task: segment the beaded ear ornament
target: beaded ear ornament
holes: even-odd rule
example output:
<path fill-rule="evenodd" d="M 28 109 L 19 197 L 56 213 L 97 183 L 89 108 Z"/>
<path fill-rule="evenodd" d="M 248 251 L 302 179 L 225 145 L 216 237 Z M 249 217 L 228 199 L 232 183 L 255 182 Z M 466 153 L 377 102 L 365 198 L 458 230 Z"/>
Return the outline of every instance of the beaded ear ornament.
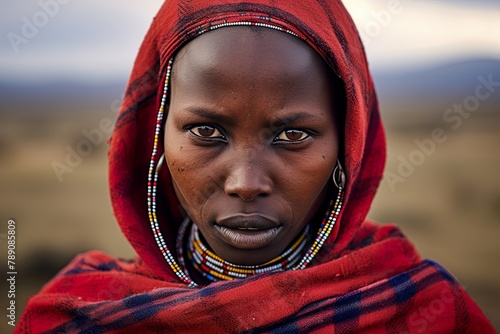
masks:
<path fill-rule="evenodd" d="M 159 158 L 157 164 L 158 149 L 165 112 L 165 108 L 173 60 L 173 58 L 168 61 L 162 97 L 156 121 L 153 148 L 149 165 L 147 181 L 147 200 L 148 216 L 153 235 L 158 247 L 167 263 L 179 279 L 190 287 L 199 286 L 190 276 L 187 267 L 186 260 L 209 281 L 228 280 L 247 277 L 261 273 L 289 270 L 300 270 L 305 268 L 314 258 L 330 234 L 336 222 L 342 207 L 344 182 L 338 182 L 338 192 L 336 200 L 331 200 L 316 235 L 314 241 L 310 242 L 309 237 L 311 228 L 308 224 L 303 232 L 289 248 L 276 258 L 262 265 L 246 266 L 229 263 L 216 255 L 202 243 L 197 225 L 186 219 L 182 224 L 178 232 L 176 248 L 178 259 L 176 260 L 166 243 L 160 228 L 156 211 L 156 196 L 159 171 L 164 161 L 164 154 Z M 260 26 L 286 32 L 297 37 L 298 35 L 288 29 L 265 23 L 243 21 L 219 24 L 210 27 L 209 30 L 230 26 Z M 187 230 L 191 224 L 189 239 L 185 240 Z M 186 252 L 184 252 L 184 242 L 187 242 Z M 199 30 L 201 34 L 208 30 Z M 342 172 L 339 162 L 338 166 Z M 334 172 L 334 183 L 336 177 Z M 344 181 L 346 176 L 342 176 Z"/>

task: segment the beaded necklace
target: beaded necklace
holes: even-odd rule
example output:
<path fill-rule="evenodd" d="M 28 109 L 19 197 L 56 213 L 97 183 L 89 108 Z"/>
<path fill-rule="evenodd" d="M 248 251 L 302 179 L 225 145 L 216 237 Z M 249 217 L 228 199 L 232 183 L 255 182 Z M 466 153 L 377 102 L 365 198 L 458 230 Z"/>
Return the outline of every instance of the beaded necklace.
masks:
<path fill-rule="evenodd" d="M 147 203 L 148 217 L 155 241 L 164 258 L 177 277 L 189 287 L 196 287 L 197 285 L 191 278 L 187 269 L 183 255 L 179 256 L 178 263 L 167 245 L 160 229 L 156 212 L 156 194 L 158 178 L 158 172 L 157 168 L 158 158 L 158 144 L 160 140 L 162 126 L 165 112 L 165 108 L 173 59 L 168 61 L 162 97 L 156 121 L 153 145 L 148 171 L 147 184 Z M 336 202 L 330 212 L 328 219 L 323 219 L 320 228 L 314 241 L 300 261 L 295 267 L 285 265 L 285 268 L 290 268 L 293 270 L 299 270 L 305 268 L 312 260 L 328 237 L 336 221 L 341 209 L 343 196 L 342 187 L 340 187 Z M 242 21 L 240 22 L 225 22 L 214 25 L 209 25 L 207 29 L 199 29 L 197 34 L 201 34 L 207 31 L 228 26 L 259 26 L 282 31 L 291 35 L 298 36 L 297 34 L 283 27 L 269 23 Z M 301 240 L 296 246 L 295 252 L 291 251 L 287 256 L 291 254 L 300 254 L 303 247 Z M 188 224 L 183 224 L 178 234 L 185 235 L 185 230 Z M 230 264 L 234 269 L 251 270 L 255 270 L 255 268 L 241 268 L 235 265 Z M 178 254 L 183 254 L 182 249 L 182 242 L 177 250 Z M 281 263 L 281 268 L 277 267 L 272 270 L 283 270 L 283 264 Z M 198 242 L 198 246 L 202 253 L 204 250 Z M 267 21 L 271 22 L 272 18 L 263 18 Z M 248 274 L 244 270 L 244 274 Z"/>

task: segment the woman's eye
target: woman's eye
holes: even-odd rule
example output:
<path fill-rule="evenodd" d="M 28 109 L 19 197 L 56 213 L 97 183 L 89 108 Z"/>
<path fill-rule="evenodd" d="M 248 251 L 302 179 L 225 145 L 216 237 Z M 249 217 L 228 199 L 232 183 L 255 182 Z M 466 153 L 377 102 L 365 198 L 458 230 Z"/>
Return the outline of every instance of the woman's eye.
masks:
<path fill-rule="evenodd" d="M 190 129 L 190 132 L 194 134 L 196 136 L 204 138 L 224 138 L 224 137 L 220 131 L 216 128 L 211 126 L 195 126 Z"/>
<path fill-rule="evenodd" d="M 310 136 L 307 132 L 299 130 L 283 130 L 275 139 L 275 141 L 279 141 L 296 142 L 302 141 L 306 139 Z"/>

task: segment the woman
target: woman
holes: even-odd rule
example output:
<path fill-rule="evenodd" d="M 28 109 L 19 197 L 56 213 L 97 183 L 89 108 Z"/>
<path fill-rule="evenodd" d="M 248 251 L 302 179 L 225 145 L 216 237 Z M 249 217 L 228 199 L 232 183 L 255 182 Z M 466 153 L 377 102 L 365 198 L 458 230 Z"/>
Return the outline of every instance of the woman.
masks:
<path fill-rule="evenodd" d="M 97 252 L 81 255 L 31 299 L 16 331 L 21 332 L 118 332 L 213 333 L 276 332 L 280 333 L 383 332 L 399 333 L 448 332 L 485 333 L 495 332 L 484 315 L 451 275 L 436 263 L 421 260 L 413 247 L 395 226 L 379 226 L 364 220 L 382 175 L 385 156 L 385 143 L 375 93 L 362 46 L 354 25 L 340 1 L 248 1 L 167 1 L 155 19 L 139 53 L 111 142 L 110 161 L 110 188 L 117 221 L 139 256 L 134 262 L 116 260 Z"/>

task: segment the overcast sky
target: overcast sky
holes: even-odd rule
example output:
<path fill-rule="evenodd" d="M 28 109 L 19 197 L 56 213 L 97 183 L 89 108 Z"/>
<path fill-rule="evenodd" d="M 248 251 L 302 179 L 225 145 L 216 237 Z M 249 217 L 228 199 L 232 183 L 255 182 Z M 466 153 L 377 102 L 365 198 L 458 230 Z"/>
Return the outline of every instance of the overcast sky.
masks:
<path fill-rule="evenodd" d="M 126 78 L 130 72 L 137 50 L 152 19 L 163 1 L 157 0 L 69 0 L 64 4 L 42 8 L 44 3 L 57 3 L 56 0 L 32 0 L 26 1 L 0 0 L 0 77 L 41 80 L 49 78 L 88 80 L 111 80 Z M 371 67 L 378 70 L 390 67 L 419 66 L 477 57 L 500 58 L 500 1 L 494 0 L 470 1 L 448 0 L 344 0 L 354 19 L 364 39 Z M 40 26 L 30 30 L 28 26 L 36 23 Z"/>

